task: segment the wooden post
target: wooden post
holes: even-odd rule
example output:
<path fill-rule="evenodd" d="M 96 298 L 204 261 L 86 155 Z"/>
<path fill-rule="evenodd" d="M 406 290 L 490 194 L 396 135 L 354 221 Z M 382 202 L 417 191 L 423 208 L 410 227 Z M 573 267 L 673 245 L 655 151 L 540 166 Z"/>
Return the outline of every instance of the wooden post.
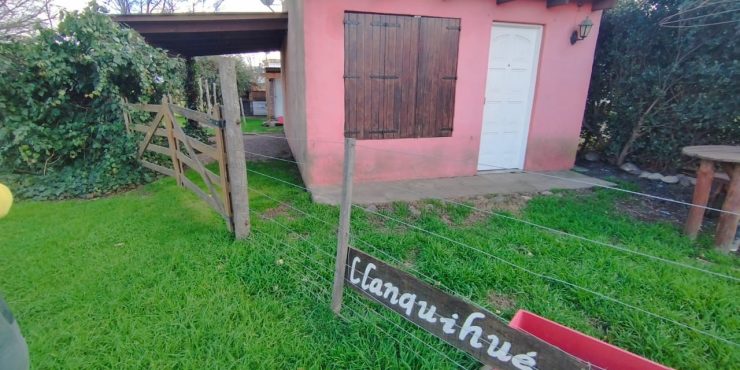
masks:
<path fill-rule="evenodd" d="M 726 171 L 730 179 L 727 194 L 722 209 L 724 212 L 720 215 L 715 237 L 715 245 L 719 248 L 725 251 L 729 251 L 733 244 L 737 229 L 740 216 L 733 214 L 740 212 L 740 164 L 726 165 Z"/>
<path fill-rule="evenodd" d="M 228 169 L 227 168 L 224 135 L 224 128 L 217 128 L 215 131 L 215 140 L 218 157 L 219 171 L 221 181 L 222 195 L 222 200 L 224 205 L 224 209 L 228 217 L 231 221 L 229 223 L 228 228 L 230 232 L 234 232 L 233 222 L 234 220 L 233 213 L 231 207 L 231 194 Z M 214 118 L 221 119 L 220 107 L 216 107 L 214 110 Z"/>
<path fill-rule="evenodd" d="M 171 119 L 172 115 L 165 114 L 162 119 L 165 124 L 167 135 L 168 144 L 170 149 L 170 154 L 176 181 L 179 186 L 183 186 L 182 176 L 184 171 L 181 163 L 178 157 L 179 147 L 178 139 L 174 136 L 174 126 L 176 123 Z M 168 103 L 171 101 L 167 97 L 163 97 L 161 106 L 162 112 L 169 109 Z"/>
<path fill-rule="evenodd" d="M 132 133 L 132 128 L 131 130 L 132 125 L 128 111 L 128 101 L 126 98 L 122 98 L 122 108 L 125 126 L 127 133 Z"/>
<path fill-rule="evenodd" d="M 212 105 L 214 108 L 218 105 L 217 98 L 217 85 L 215 81 L 212 84 L 213 88 L 212 95 L 213 101 Z M 223 87 L 222 89 L 222 95 L 223 93 Z M 237 93 L 237 98 L 238 96 L 238 91 Z"/>
<path fill-rule="evenodd" d="M 206 104 L 207 105 L 205 105 L 207 109 L 207 113 L 212 115 L 213 114 L 212 110 L 211 99 L 211 93 L 210 95 L 209 85 L 206 80 L 205 86 Z"/>
<path fill-rule="evenodd" d="M 345 267 L 347 259 L 350 230 L 350 221 L 352 201 L 353 178 L 354 168 L 355 146 L 355 139 L 351 138 L 345 138 L 345 143 L 342 197 L 340 207 L 340 214 L 339 227 L 337 237 L 337 251 L 335 265 L 335 270 L 331 308 L 338 315 L 341 309 L 345 274 Z"/>
<path fill-rule="evenodd" d="M 204 111 L 205 107 L 203 101 L 203 93 L 202 78 L 199 78 L 198 81 L 198 109 L 196 110 Z"/>
<path fill-rule="evenodd" d="M 689 211 L 685 227 L 685 232 L 690 238 L 694 239 L 697 235 L 702 223 L 705 211 L 705 207 L 708 201 L 714 176 L 714 165 L 713 161 L 705 160 L 702 159 L 697 173 L 697 179 L 693 195 L 692 203 L 697 206 L 692 206 Z"/>
<path fill-rule="evenodd" d="M 238 96 L 236 82 L 235 60 L 229 58 L 219 57 L 219 74 L 223 105 L 222 115 L 225 122 L 224 133 L 225 137 L 224 141 L 227 159 L 227 170 L 228 170 L 231 195 L 231 209 L 233 213 L 234 231 L 236 239 L 242 239 L 248 236 L 250 231 L 249 205 L 247 187 L 248 187 L 245 154 L 243 137 L 239 121 Z"/>

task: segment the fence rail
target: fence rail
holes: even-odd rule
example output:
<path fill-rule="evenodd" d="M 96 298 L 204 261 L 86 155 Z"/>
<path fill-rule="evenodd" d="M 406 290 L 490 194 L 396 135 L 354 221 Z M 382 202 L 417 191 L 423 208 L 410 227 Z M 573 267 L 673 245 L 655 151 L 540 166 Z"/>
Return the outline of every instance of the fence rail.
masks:
<path fill-rule="evenodd" d="M 225 146 L 224 123 L 220 116 L 218 105 L 212 109 L 213 115 L 170 104 L 168 98 L 164 98 L 161 104 L 139 104 L 125 103 L 124 120 L 129 131 L 143 134 L 140 140 L 137 158 L 144 167 L 167 176 L 174 177 L 179 185 L 189 190 L 204 201 L 224 219 L 229 230 L 233 232 L 233 214 L 231 204 L 231 193 Z M 187 135 L 176 118 L 176 114 L 214 131 L 214 144 L 206 143 Z M 145 124 L 133 123 L 131 115 L 134 111 L 154 113 L 154 118 Z M 203 189 L 184 175 L 188 167 L 200 175 L 205 188 Z M 144 158 L 146 152 L 158 154 L 160 159 L 169 158 L 170 167 Z M 218 164 L 218 174 L 205 167 L 204 161 L 215 160 Z M 163 138 L 154 143 L 155 137 Z"/>

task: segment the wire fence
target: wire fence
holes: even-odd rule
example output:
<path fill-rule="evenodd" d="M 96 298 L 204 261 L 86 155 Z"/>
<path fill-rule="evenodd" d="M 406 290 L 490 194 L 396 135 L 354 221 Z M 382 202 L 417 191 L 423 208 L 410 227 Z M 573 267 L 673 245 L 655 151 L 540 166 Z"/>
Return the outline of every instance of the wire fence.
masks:
<path fill-rule="evenodd" d="M 523 265 L 482 247 L 393 216 L 384 211 L 353 203 L 351 207 L 364 213 L 405 227 L 470 253 L 506 266 L 510 269 L 566 288 L 664 323 L 735 348 L 740 346 L 735 340 L 717 334 L 715 328 L 705 329 L 662 314 L 632 302 L 628 302 L 606 293 Z M 476 207 L 464 201 L 440 198 L 438 201 L 501 219 L 552 234 L 564 240 L 594 245 L 650 262 L 699 274 L 735 285 L 740 279 L 734 273 L 717 271 L 645 252 L 640 249 L 594 239 L 504 213 Z M 312 233 L 302 233 L 277 219 L 263 214 L 253 213 L 260 220 L 270 224 L 300 239 L 300 243 L 310 245 L 310 250 L 303 250 L 292 244 L 257 229 L 257 233 L 268 237 L 274 242 L 286 247 L 314 266 L 316 270 L 294 271 L 304 277 L 316 289 L 311 295 L 319 302 L 328 304 L 331 297 L 330 293 L 332 266 L 336 257 L 332 253 L 336 246 L 325 241 L 320 244 L 312 240 Z M 449 356 L 449 351 L 441 349 L 416 335 L 418 331 L 395 322 L 369 304 L 374 297 L 368 296 L 371 300 L 364 300 L 357 294 L 349 294 L 353 303 L 345 306 L 352 313 L 351 317 L 360 319 L 368 323 L 397 343 L 417 355 L 422 355 L 389 330 L 398 330 L 459 368 L 472 368 Z M 422 280 L 472 304 L 476 304 L 469 294 L 463 294 L 418 268 L 408 264 L 353 231 L 350 235 L 352 245 L 361 246 Z M 577 179 L 536 172 L 523 172 L 548 177 L 567 182 L 572 182 L 687 206 L 692 206 L 737 215 L 735 213 L 650 194 L 642 193 Z M 281 199 L 251 185 L 248 192 L 269 200 L 301 215 L 316 221 L 332 230 L 338 226 L 338 220 L 329 220 L 295 204 L 291 199 Z M 310 191 L 305 186 L 248 167 L 248 173 L 261 177 L 276 184 L 286 185 L 302 191 Z M 300 166 L 305 164 L 296 161 L 246 150 L 247 154 Z M 383 328 L 368 319 L 369 313 L 391 326 Z M 285 139 L 281 136 L 257 134 L 261 136 Z M 348 320 L 352 318 L 345 312 L 342 316 Z M 413 154 L 403 152 L 389 151 L 398 154 Z M 505 322 L 501 315 L 492 314 Z M 345 144 L 338 141 L 330 141 L 335 144 Z M 374 303 L 383 304 L 378 299 Z M 298 269 L 291 264 L 289 268 Z M 373 150 L 381 149 L 366 147 Z"/>
<path fill-rule="evenodd" d="M 701 209 L 734 215 L 740 215 L 740 213 L 721 209 L 709 206 L 696 204 L 688 202 L 647 193 L 625 189 L 616 185 L 606 185 L 602 183 L 566 177 L 544 172 L 532 171 L 524 169 L 518 169 L 517 172 L 558 180 L 566 183 L 570 183 L 605 189 L 612 191 L 620 192 L 632 195 L 685 206 L 701 208 Z M 383 148 L 378 148 L 373 146 L 362 144 L 357 144 L 357 147 L 373 151 L 379 151 L 401 155 L 415 157 L 437 161 L 440 163 L 455 163 L 463 165 L 470 165 L 469 161 L 458 160 L 436 155 L 431 155 L 400 150 Z M 264 134 L 254 134 L 252 135 L 278 139 L 290 140 L 339 145 L 343 145 L 344 142 L 330 139 L 306 139 Z M 496 170 L 507 171 L 511 171 L 511 168 L 490 163 L 478 162 L 479 165 L 483 165 Z M 245 151 L 250 154 L 286 162 L 299 163 L 287 159 L 268 156 L 263 154 Z M 455 138 L 445 138 L 452 141 Z"/>

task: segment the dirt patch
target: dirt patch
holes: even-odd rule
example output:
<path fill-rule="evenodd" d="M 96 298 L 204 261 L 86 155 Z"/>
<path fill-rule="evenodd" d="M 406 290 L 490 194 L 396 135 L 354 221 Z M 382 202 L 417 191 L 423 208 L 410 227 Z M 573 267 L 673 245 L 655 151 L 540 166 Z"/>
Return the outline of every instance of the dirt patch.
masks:
<path fill-rule="evenodd" d="M 585 175 L 610 181 L 618 180 L 628 182 L 636 187 L 635 191 L 659 197 L 690 203 L 692 200 L 694 187 L 677 184 L 668 184 L 658 180 L 651 180 L 633 175 L 621 170 L 615 166 L 601 162 L 578 161 L 577 165 Z M 688 205 L 637 195 L 629 195 L 617 201 L 616 206 L 618 211 L 625 213 L 638 220 L 648 222 L 663 221 L 682 227 L 686 219 L 689 209 Z M 703 229 L 708 230 L 714 229 L 720 212 L 706 211 Z M 723 199 L 718 197 L 709 206 L 715 208 L 721 208 Z"/>
<path fill-rule="evenodd" d="M 515 309 L 518 307 L 514 298 L 492 291 L 489 291 L 487 297 L 489 302 L 495 309 L 498 313 Z"/>
<path fill-rule="evenodd" d="M 625 213 L 638 220 L 646 222 L 663 221 L 678 225 L 682 225 L 687 215 L 688 209 L 683 210 L 661 204 L 644 199 L 636 199 L 635 197 L 616 202 L 616 208 L 618 212 Z"/>
<path fill-rule="evenodd" d="M 405 268 L 410 268 L 414 266 L 416 262 L 419 251 L 417 248 L 412 248 L 414 249 L 409 250 L 404 260 L 403 264 Z"/>
<path fill-rule="evenodd" d="M 455 199 L 456 202 L 468 204 L 472 204 L 477 210 L 473 210 L 463 223 L 466 225 L 472 225 L 491 216 L 490 212 L 505 212 L 520 216 L 522 210 L 526 205 L 536 194 L 521 193 L 523 194 L 495 194 L 489 195 Z"/>
<path fill-rule="evenodd" d="M 518 216 L 529 200 L 536 196 L 543 195 L 561 196 L 550 192 L 513 194 L 496 194 L 455 198 L 448 202 L 442 201 L 434 202 L 426 200 L 405 203 L 409 212 L 402 220 L 406 222 L 412 222 L 421 218 L 423 213 L 435 214 L 444 223 L 449 226 L 457 225 L 468 226 L 492 216 L 489 212 L 505 212 Z M 456 203 L 466 204 L 478 210 L 470 210 L 470 214 L 461 222 L 455 222 L 455 217 L 449 213 L 448 207 L 454 207 Z M 381 216 L 370 215 L 369 220 L 372 226 L 385 230 L 404 227 Z M 396 218 L 394 214 L 396 207 L 392 204 L 374 204 L 366 207 L 375 212 L 382 212 Z"/>
<path fill-rule="evenodd" d="M 266 218 L 273 219 L 277 217 L 284 216 L 288 218 L 288 219 L 292 219 L 290 211 L 289 213 L 290 208 L 285 205 L 281 204 L 276 207 L 271 208 L 264 211 L 262 215 Z"/>
<path fill-rule="evenodd" d="M 375 214 L 376 213 L 381 213 L 395 219 L 399 218 L 394 214 L 395 210 L 394 204 L 390 203 L 386 203 L 384 204 L 371 204 L 364 207 L 367 211 L 368 221 L 375 229 L 386 231 L 399 230 L 403 230 L 407 227 L 388 218 Z M 401 217 L 401 221 L 410 222 L 416 219 L 412 213 L 411 217 Z M 413 207 L 413 203 L 408 203 L 410 208 Z"/>

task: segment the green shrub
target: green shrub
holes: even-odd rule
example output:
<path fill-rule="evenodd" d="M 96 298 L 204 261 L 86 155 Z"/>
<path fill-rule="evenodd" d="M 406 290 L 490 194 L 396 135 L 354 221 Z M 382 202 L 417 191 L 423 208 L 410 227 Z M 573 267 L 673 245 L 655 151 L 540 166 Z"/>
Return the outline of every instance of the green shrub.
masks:
<path fill-rule="evenodd" d="M 732 11 L 736 6 L 729 2 L 718 2 L 683 14 L 682 18 L 674 15 L 680 11 L 698 7 L 700 0 L 636 0 L 619 2 L 616 8 L 605 12 L 601 24 L 582 136 L 588 148 L 602 151 L 618 165 L 628 160 L 655 169 L 677 169 L 688 159 L 680 154 L 681 147 L 691 145 L 740 143 L 740 86 L 738 79 L 740 50 L 736 47 L 740 12 Z M 678 28 L 661 26 L 659 22 L 672 14 L 676 19 L 684 19 Z"/>
<path fill-rule="evenodd" d="M 83 196 L 94 196 L 112 192 L 148 181 L 152 175 L 141 170 L 136 160 L 136 139 L 126 133 L 122 117 L 121 99 L 125 97 L 131 101 L 158 102 L 166 92 L 180 91 L 182 64 L 180 60 L 170 58 L 161 50 L 148 45 L 135 32 L 120 27 L 103 14 L 97 13 L 95 4 L 80 12 L 65 13 L 57 28 L 41 30 L 37 36 L 15 42 L 0 44 L 0 169 L 2 181 L 9 182 L 17 196 L 38 199 L 50 199 Z"/>

